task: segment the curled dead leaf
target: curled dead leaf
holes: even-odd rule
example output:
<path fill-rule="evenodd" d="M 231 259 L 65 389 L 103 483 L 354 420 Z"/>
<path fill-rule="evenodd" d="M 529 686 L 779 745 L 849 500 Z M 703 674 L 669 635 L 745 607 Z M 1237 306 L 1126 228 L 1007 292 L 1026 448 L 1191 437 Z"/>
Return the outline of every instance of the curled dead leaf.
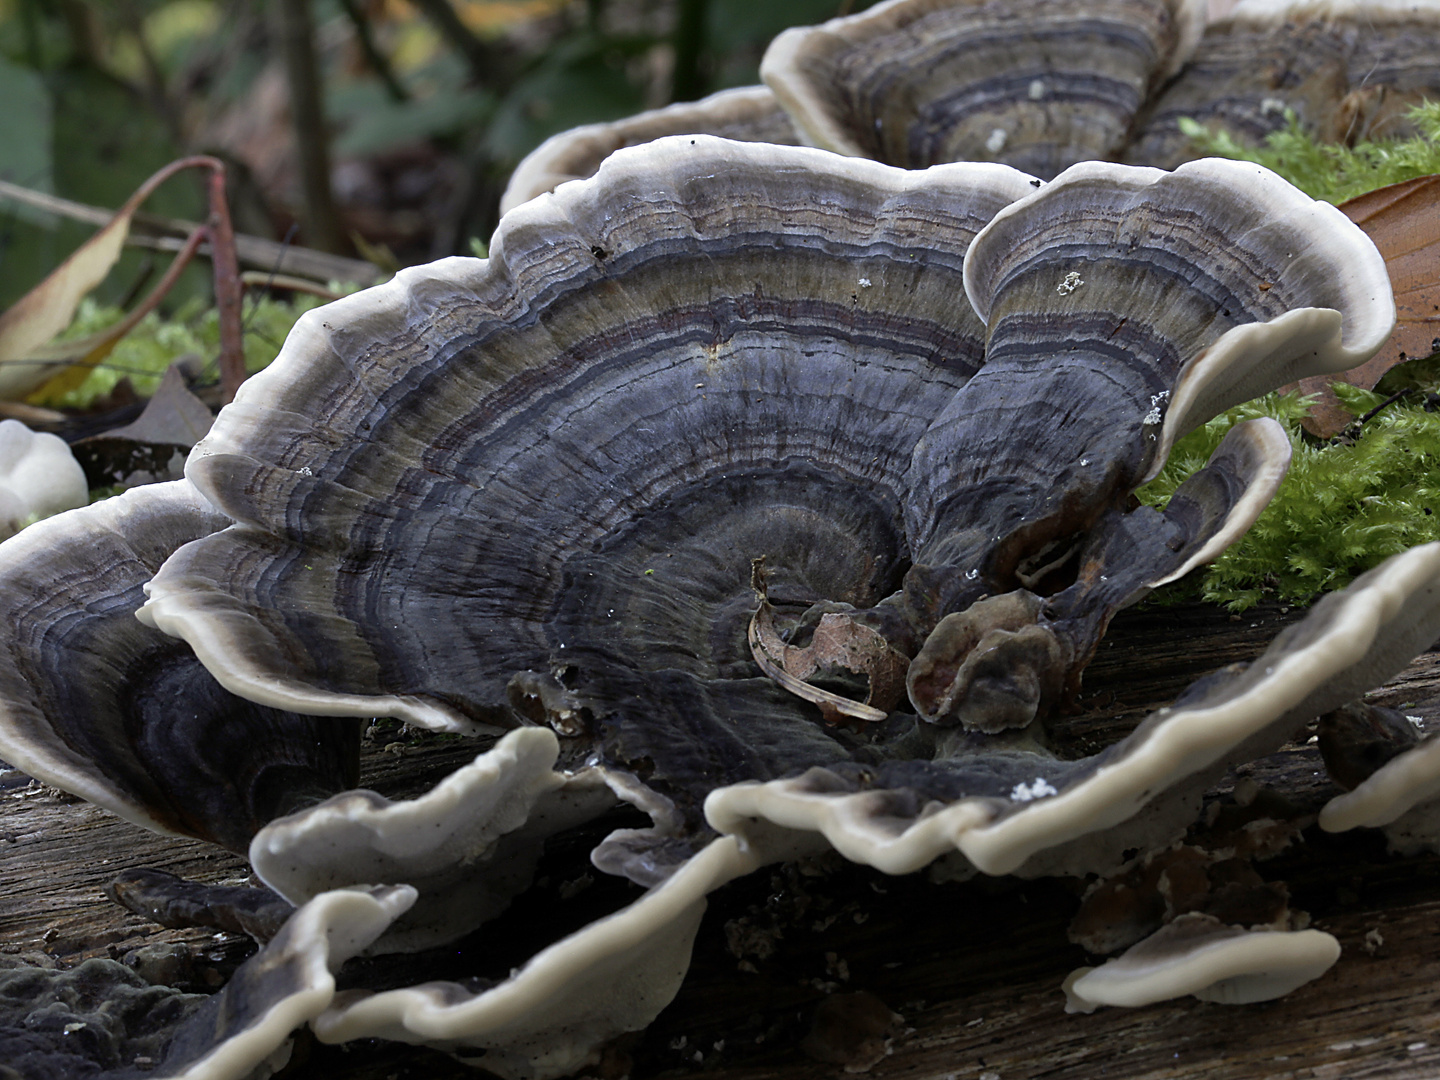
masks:
<path fill-rule="evenodd" d="M 752 584 L 761 603 L 749 625 L 748 639 L 753 657 L 764 673 L 789 692 L 817 705 L 828 723 L 842 723 L 846 718 L 870 722 L 882 721 L 904 696 L 909 659 L 894 649 L 882 635 L 840 611 L 822 614 L 808 646 L 800 647 L 787 644 L 775 628 L 774 611 L 765 595 L 763 559 L 752 564 Z M 837 669 L 866 677 L 869 690 L 863 703 L 806 682 L 813 676 Z"/>

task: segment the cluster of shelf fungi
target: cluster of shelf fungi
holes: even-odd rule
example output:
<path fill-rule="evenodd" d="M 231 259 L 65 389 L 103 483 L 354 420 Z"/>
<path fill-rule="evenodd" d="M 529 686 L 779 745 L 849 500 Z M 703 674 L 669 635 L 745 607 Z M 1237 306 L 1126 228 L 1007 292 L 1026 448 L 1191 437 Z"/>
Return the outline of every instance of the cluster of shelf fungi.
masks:
<path fill-rule="evenodd" d="M 150 486 L 35 524 L 0 546 L 0 599 L 8 661 L 0 672 L 0 758 L 147 829 L 198 838 L 245 856 L 262 887 L 217 887 L 134 870 L 113 886 L 125 905 L 165 920 L 243 930 L 263 946 L 212 996 L 165 991 L 111 960 L 52 973 L 10 962 L 0 973 L 10 999 L 52 995 L 0 1025 L 18 1075 L 262 1076 L 284 1065 L 297 1027 L 328 1043 L 374 1038 L 431 1046 L 508 1078 L 558 1077 L 595 1065 L 618 1037 L 647 1027 L 679 990 L 709 894 L 765 868 L 828 856 L 900 876 L 1062 878 L 1086 883 L 1069 934 L 1099 961 L 1064 982 L 1072 1012 L 1179 998 L 1242 1003 L 1276 998 L 1328 971 L 1340 947 L 1254 867 L 1296 843 L 1312 818 L 1222 779 L 1315 728 L 1336 793 L 1317 810 L 1320 830 L 1381 829 L 1401 853 L 1438 850 L 1440 753 L 1407 716 L 1363 701 L 1440 635 L 1440 545 L 1411 549 L 1318 602 L 1253 661 L 1216 670 L 1099 747 L 1085 745 L 1082 676 L 1118 612 L 1212 559 L 1251 525 L 1284 478 L 1291 443 L 1272 420 L 1239 424 L 1161 512 L 1132 504 L 1178 438 L 1230 407 L 1305 376 L 1345 371 L 1383 347 L 1396 318 L 1385 263 L 1358 227 L 1256 165 L 1186 158 L 1175 118 L 1188 115 L 1258 139 L 1290 108 L 1318 132 L 1341 139 L 1403 130 L 1403 107 L 1438 83 L 1434 5 L 1247 5 L 1216 21 L 1189 0 L 996 4 L 896 1 L 775 40 L 762 69 L 768 85 L 557 137 L 519 168 L 487 260 L 443 259 L 304 316 L 276 361 L 225 409 L 177 482 Z M 582 837 L 593 868 L 634 888 L 592 921 L 554 936 L 510 972 L 400 981 L 382 961 L 479 941 L 531 886 L 541 861 Z M 475 739 L 476 756 L 415 798 L 390 800 L 358 787 L 361 731 L 372 716 Z M 128 1005 L 73 1018 L 77 986 Z M 361 954 L 362 976 L 337 993 L 335 972 Z"/>

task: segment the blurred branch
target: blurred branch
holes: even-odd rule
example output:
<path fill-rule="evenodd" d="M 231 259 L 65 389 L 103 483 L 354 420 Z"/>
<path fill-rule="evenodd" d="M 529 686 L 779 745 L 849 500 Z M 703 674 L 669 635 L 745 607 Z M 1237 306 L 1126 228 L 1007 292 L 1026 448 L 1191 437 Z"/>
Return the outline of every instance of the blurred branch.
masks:
<path fill-rule="evenodd" d="M 177 145 L 183 145 L 185 141 L 181 123 L 169 93 L 166 77 L 148 39 L 141 10 L 133 0 L 124 0 L 118 7 L 118 14 L 126 30 L 134 40 L 143 66 L 145 77 L 144 93 L 150 100 L 151 107 L 165 124 L 171 137 Z"/>
<path fill-rule="evenodd" d="M 253 289 L 278 290 L 303 293 L 318 296 L 328 301 L 339 299 L 343 294 L 308 279 L 259 271 L 245 271 L 240 276 L 241 285 L 247 290 Z"/>
<path fill-rule="evenodd" d="M 45 68 L 40 36 L 39 17 L 37 10 L 38 0 L 20 0 L 20 12 L 27 65 L 37 72 L 43 72 Z"/>
<path fill-rule="evenodd" d="M 57 5 L 75 53 L 87 65 L 99 71 L 108 71 L 104 61 L 104 49 L 98 11 L 80 0 L 59 0 Z"/>
<path fill-rule="evenodd" d="M 419 9 L 446 41 L 463 55 L 477 84 L 481 86 L 494 86 L 494 70 L 495 59 L 484 42 L 465 26 L 448 0 L 413 0 L 414 6 Z"/>
<path fill-rule="evenodd" d="M 679 0 L 676 29 L 673 36 L 674 66 L 671 94 L 671 101 L 691 101 L 703 96 L 705 80 L 701 67 L 701 58 L 705 44 L 705 26 L 709 0 Z"/>
<path fill-rule="evenodd" d="M 213 157 L 208 187 L 209 211 L 205 231 L 209 234 L 215 298 L 218 317 L 220 344 L 218 361 L 222 390 L 222 401 L 227 404 L 232 401 L 246 374 L 241 317 L 243 295 L 234 235 L 226 193 L 226 175 L 224 163 Z"/>
<path fill-rule="evenodd" d="M 392 100 L 397 103 L 408 101 L 410 96 L 399 80 L 386 57 L 377 46 L 369 22 L 354 0 L 339 0 L 340 5 L 353 27 L 366 62 L 383 83 Z"/>
<path fill-rule="evenodd" d="M 0 315 L 0 340 L 10 377 L 4 396 L 16 398 L 47 387 L 59 389 L 77 375 L 83 380 L 88 370 L 105 359 L 116 345 L 167 296 L 192 258 L 207 240 L 210 246 L 215 298 L 219 316 L 219 362 L 224 401 L 231 400 L 245 375 L 240 308 L 239 274 L 225 191 L 225 165 L 218 158 L 200 155 L 171 161 L 148 177 L 102 229 L 85 242 L 43 280 Z M 112 271 L 138 208 L 164 183 L 179 172 L 193 167 L 208 170 L 209 215 L 206 222 L 195 227 L 171 262 L 158 286 L 118 321 L 86 337 L 61 339 L 58 335 L 72 320 L 83 298 Z"/>
<path fill-rule="evenodd" d="M 330 174 L 329 137 L 325 119 L 309 0 L 274 0 L 290 96 L 290 106 L 300 166 L 307 238 L 312 246 L 332 252 L 342 252 L 348 247 L 334 202 Z"/>
<path fill-rule="evenodd" d="M 375 284 L 383 274 L 371 263 L 239 233 L 235 240 L 238 259 L 246 266 L 263 270 L 278 270 L 322 281 L 352 281 L 362 285 Z M 114 211 L 92 206 L 29 189 L 6 181 L 0 181 L 0 199 L 7 199 L 86 223 L 104 227 L 114 216 Z M 199 228 L 199 223 L 142 212 L 134 215 L 135 227 L 150 230 L 150 235 L 132 233 L 127 241 L 133 245 L 167 251 L 177 251 L 185 246 L 183 239 Z M 209 255 L 207 244 L 198 253 Z"/>

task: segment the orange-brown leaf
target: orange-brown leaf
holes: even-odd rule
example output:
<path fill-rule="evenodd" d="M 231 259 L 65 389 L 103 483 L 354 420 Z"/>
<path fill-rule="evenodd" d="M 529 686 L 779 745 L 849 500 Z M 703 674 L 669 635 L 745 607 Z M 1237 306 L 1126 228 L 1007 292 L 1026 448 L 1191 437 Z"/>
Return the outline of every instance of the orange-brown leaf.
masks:
<path fill-rule="evenodd" d="M 1339 208 L 1368 234 L 1386 261 L 1396 300 L 1398 320 L 1394 333 L 1370 361 L 1338 376 L 1339 380 L 1367 389 L 1373 388 L 1384 374 L 1399 363 L 1440 351 L 1440 228 L 1440 176 L 1430 175 L 1384 187 L 1342 203 Z M 1322 437 L 1337 435 L 1352 418 L 1328 387 L 1337 377 L 1319 376 L 1300 381 L 1301 391 L 1321 395 L 1305 422 L 1305 428 Z"/>

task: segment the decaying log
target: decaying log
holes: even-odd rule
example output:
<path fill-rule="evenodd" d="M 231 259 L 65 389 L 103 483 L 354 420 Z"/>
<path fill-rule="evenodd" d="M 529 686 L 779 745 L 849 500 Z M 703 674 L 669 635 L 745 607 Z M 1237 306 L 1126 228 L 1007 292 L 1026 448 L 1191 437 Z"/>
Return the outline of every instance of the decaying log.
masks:
<path fill-rule="evenodd" d="M 597 1069 L 603 1077 L 705 1074 L 718 1080 L 815 1080 L 843 1075 L 839 1066 L 813 1061 L 798 1048 L 818 1004 L 829 994 L 867 990 L 903 1017 L 889 1054 L 870 1069 L 871 1077 L 1036 1080 L 1041 1077 L 1214 1080 L 1432 1077 L 1440 1073 L 1440 857 L 1396 858 L 1377 834 L 1329 836 L 1311 827 L 1303 844 L 1257 867 L 1266 879 L 1286 881 L 1295 906 L 1342 942 L 1343 957 L 1324 977 L 1277 1002 L 1235 1008 L 1187 999 L 1138 1009 L 1067 1016 L 1059 986 L 1066 973 L 1092 959 L 1065 937 L 1081 886 L 1077 882 L 994 880 L 936 883 L 928 872 L 895 878 L 833 860 L 762 871 L 715 894 L 696 943 L 694 966 L 679 996 L 648 1031 L 619 1041 Z M 197 842 L 157 837 L 11 772 L 0 774 L 0 952 L 70 963 L 91 956 L 121 956 L 143 944 L 182 941 L 217 982 L 254 947 L 237 935 L 159 929 L 109 902 L 100 890 L 121 868 L 142 864 L 203 881 L 237 883 L 249 877 L 244 861 Z M 1075 752 L 1111 740 L 1198 675 L 1225 663 L 1252 658 L 1297 611 L 1269 608 L 1235 617 L 1208 607 L 1130 612 L 1118 619 L 1085 679 L 1086 720 L 1068 733 Z M 584 835 L 546 855 L 535 896 L 465 943 L 456 962 L 503 972 L 556 932 L 625 902 L 630 886 L 584 868 Z M 304 1039 L 286 1076 L 343 1080 L 475 1077 L 474 1071 L 441 1054 L 393 1044 L 327 1048 Z M 452 738 L 378 731 L 363 765 L 363 783 L 390 796 L 414 794 L 475 754 L 476 745 Z M 1227 786 L 1247 775 L 1309 806 L 1333 793 L 1314 746 L 1300 742 L 1227 778 Z M 1440 653 L 1430 651 L 1371 699 L 1440 724 Z M 428 956 L 408 961 L 362 961 L 346 979 L 434 977 Z"/>

